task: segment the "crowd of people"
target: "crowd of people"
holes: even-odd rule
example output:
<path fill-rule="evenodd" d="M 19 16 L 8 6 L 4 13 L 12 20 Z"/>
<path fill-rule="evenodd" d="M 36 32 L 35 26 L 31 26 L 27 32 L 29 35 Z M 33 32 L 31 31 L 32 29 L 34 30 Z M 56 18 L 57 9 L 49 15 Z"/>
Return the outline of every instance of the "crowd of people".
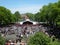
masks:
<path fill-rule="evenodd" d="M 6 41 L 5 45 L 25 45 L 27 44 L 23 41 L 19 42 L 21 41 L 17 40 L 19 41 L 15 41 L 9 40 L 10 41 Z"/>
<path fill-rule="evenodd" d="M 39 27 L 35 26 L 21 26 L 23 27 L 19 26 L 18 27 L 16 26 L 13 26 L 9 27 L 3 27 L 1 28 L 0 26 L 0 33 L 4 34 L 5 35 L 18 34 L 33 34 L 35 32 L 39 31 Z"/>

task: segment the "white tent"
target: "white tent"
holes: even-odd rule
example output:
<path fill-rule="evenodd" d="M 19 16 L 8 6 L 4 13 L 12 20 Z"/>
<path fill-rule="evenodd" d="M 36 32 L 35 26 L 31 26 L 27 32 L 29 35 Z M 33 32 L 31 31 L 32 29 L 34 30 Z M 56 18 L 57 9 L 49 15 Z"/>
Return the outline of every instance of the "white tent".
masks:
<path fill-rule="evenodd" d="M 30 19 L 26 19 L 26 20 L 19 22 L 17 22 L 21 25 L 25 22 L 29 22 L 33 24 L 34 25 L 38 24 L 38 22 L 32 21 Z"/>

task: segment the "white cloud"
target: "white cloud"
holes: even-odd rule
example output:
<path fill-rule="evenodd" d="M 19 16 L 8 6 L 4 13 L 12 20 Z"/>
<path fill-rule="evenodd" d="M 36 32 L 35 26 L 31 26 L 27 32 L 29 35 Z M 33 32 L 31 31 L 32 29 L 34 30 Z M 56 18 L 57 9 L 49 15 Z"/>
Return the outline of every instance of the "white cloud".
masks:
<path fill-rule="evenodd" d="M 26 12 L 31 13 L 37 13 L 42 6 L 31 6 L 27 7 L 29 6 L 24 6 L 24 7 L 12 8 L 9 9 L 12 11 L 13 14 L 15 11 L 19 11 L 22 15 L 22 13 L 28 13 Z"/>

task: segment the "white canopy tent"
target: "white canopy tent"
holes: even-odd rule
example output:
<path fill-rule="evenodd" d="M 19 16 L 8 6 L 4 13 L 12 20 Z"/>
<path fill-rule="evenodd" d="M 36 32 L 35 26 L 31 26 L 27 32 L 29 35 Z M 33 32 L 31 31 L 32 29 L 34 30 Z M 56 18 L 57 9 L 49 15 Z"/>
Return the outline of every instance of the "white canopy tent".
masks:
<path fill-rule="evenodd" d="M 33 24 L 34 25 L 38 24 L 38 22 L 32 21 L 29 19 L 24 20 L 26 21 L 17 22 L 21 25 L 25 23 L 23 22 L 29 22 Z"/>

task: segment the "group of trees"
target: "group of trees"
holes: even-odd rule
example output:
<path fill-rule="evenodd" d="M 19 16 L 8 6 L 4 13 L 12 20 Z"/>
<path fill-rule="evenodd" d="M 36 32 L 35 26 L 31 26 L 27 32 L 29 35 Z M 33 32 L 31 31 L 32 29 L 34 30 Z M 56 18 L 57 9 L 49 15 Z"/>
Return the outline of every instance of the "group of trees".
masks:
<path fill-rule="evenodd" d="M 60 1 L 59 1 L 55 3 L 51 3 L 42 7 L 42 9 L 40 9 L 40 13 L 39 11 L 35 16 L 35 20 L 40 21 L 47 22 L 50 24 L 57 24 L 55 23 L 59 22 L 60 18 Z M 38 19 L 39 19 L 40 20 L 38 20 Z"/>
<path fill-rule="evenodd" d="M 27 13 L 27 16 L 28 14 L 30 18 L 36 20 L 34 21 L 43 22 L 47 22 L 52 25 L 53 24 L 57 24 L 55 23 L 60 22 L 60 1 L 59 1 L 55 3 L 49 3 L 48 5 L 44 5 L 40 10 L 40 11 L 35 14 L 34 14 Z"/>
<path fill-rule="evenodd" d="M 13 15 L 10 10 L 2 6 L 0 6 L 0 25 L 5 24 L 13 23 L 19 21 L 20 21 L 21 17 L 19 12 L 17 10 Z"/>

